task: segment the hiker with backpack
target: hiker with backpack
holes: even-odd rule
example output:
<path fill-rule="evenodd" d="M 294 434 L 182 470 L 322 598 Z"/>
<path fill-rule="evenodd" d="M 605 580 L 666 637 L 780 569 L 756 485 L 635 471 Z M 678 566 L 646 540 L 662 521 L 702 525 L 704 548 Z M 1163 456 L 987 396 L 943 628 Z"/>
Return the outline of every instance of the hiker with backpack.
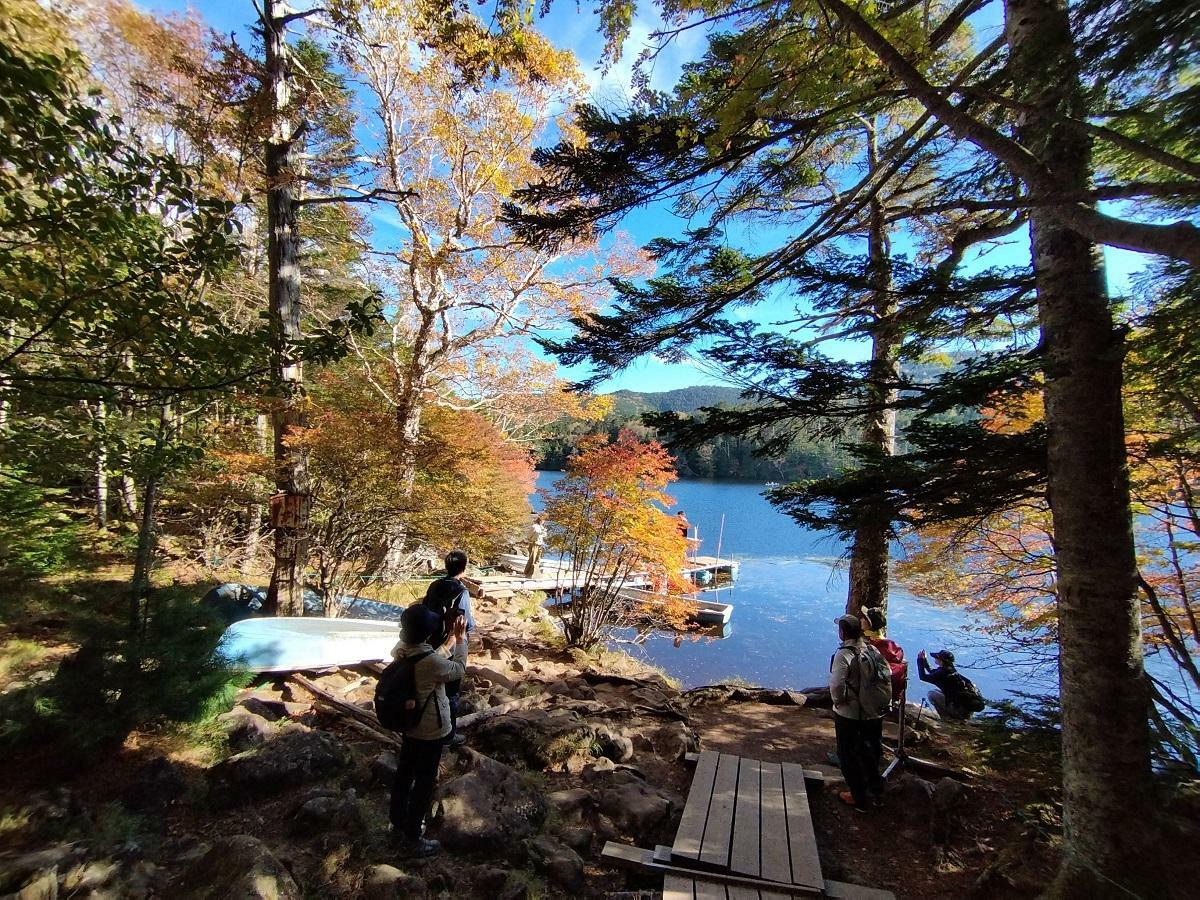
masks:
<path fill-rule="evenodd" d="M 882 754 L 882 731 L 883 717 L 890 705 L 892 693 L 891 671 L 887 662 L 875 647 L 863 640 L 861 622 L 857 616 L 844 615 L 836 619 L 841 645 L 831 658 L 830 683 L 839 766 L 849 789 L 837 795 L 841 801 L 859 811 L 866 811 L 868 804 L 882 806 L 884 783 L 879 771 Z"/>
<path fill-rule="evenodd" d="M 447 684 L 461 680 L 465 672 L 467 653 L 465 616 L 455 619 L 449 636 L 444 636 L 443 618 L 423 603 L 415 603 L 401 615 L 401 639 L 392 652 L 394 660 L 380 677 L 376 693 L 376 712 L 382 724 L 403 734 L 390 805 L 393 845 L 409 856 L 422 857 L 439 852 L 440 843 L 422 837 L 423 822 L 431 803 L 443 747 L 451 733 L 451 715 L 446 688 Z M 449 659 L 437 651 L 451 640 L 453 644 Z"/>
<path fill-rule="evenodd" d="M 929 655 L 940 663 L 936 668 L 930 668 L 926 658 L 926 650 L 918 652 L 918 673 L 921 680 L 936 686 L 928 692 L 928 700 L 942 719 L 967 720 L 973 713 L 982 711 L 987 703 L 974 683 L 957 671 L 954 654 L 948 650 L 941 650 Z"/>
<path fill-rule="evenodd" d="M 469 561 L 465 552 L 456 549 L 447 554 L 445 561 L 446 575 L 436 580 L 430 584 L 422 603 L 436 613 L 443 622 L 442 638 L 435 646 L 441 646 L 454 627 L 455 623 L 461 619 L 464 623 L 463 645 L 467 645 L 468 636 L 475 628 L 468 589 L 461 579 Z M 465 737 L 457 732 L 457 724 L 461 683 L 457 680 L 447 684 L 445 689 L 450 709 L 451 732 L 447 742 L 449 746 L 455 747 L 465 743 Z"/>

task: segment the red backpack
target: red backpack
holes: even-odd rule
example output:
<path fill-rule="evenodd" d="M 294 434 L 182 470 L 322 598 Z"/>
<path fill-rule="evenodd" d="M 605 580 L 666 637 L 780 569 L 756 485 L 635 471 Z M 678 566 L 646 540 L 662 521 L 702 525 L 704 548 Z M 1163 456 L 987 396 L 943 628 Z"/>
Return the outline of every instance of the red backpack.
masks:
<path fill-rule="evenodd" d="M 908 676 L 908 666 L 902 648 L 891 639 L 879 638 L 870 642 L 876 648 L 887 662 L 891 671 L 892 693 L 893 702 L 899 702 L 906 691 Z"/>

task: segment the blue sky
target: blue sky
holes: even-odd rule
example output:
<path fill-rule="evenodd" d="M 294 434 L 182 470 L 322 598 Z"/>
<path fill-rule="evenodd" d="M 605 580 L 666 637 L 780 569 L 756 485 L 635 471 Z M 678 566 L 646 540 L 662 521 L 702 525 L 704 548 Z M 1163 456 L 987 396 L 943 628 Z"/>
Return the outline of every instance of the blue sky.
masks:
<path fill-rule="evenodd" d="M 596 99 L 616 103 L 629 95 L 633 64 L 660 22 L 645 2 L 635 19 L 622 59 L 604 71 L 598 66 L 603 47 L 593 6 L 561 0 L 553 4 L 549 15 L 540 20 L 540 28 L 556 45 L 575 51 Z M 643 359 L 601 387 L 606 390 L 627 389 L 643 391 L 661 391 L 696 384 L 721 383 L 716 374 L 705 370 L 701 363 L 669 364 L 654 358 Z M 160 0 L 141 4 L 154 11 L 197 10 L 212 27 L 224 33 L 237 32 L 244 37 L 256 14 L 251 0 Z M 651 87 L 666 91 L 673 86 L 683 64 L 701 54 L 704 47 L 704 35 L 699 29 L 685 32 L 657 56 L 650 70 Z M 679 235 L 683 224 L 665 208 L 650 208 L 629 216 L 622 226 L 639 244 L 664 235 Z M 1146 257 L 1126 251 L 1105 249 L 1110 293 L 1124 293 L 1131 275 L 1144 267 Z M 1028 234 L 1022 232 L 990 250 L 988 265 L 1018 264 L 1029 260 Z M 980 40 L 990 40 L 1000 27 L 998 4 L 991 4 L 972 21 Z M 372 216 L 377 239 L 385 243 L 396 231 L 388 222 L 395 215 L 383 208 Z M 780 317 L 788 304 L 777 300 L 745 314 L 765 322 Z M 843 341 L 824 350 L 851 359 L 865 358 L 868 347 Z M 568 371 L 566 377 L 581 377 L 582 370 Z"/>

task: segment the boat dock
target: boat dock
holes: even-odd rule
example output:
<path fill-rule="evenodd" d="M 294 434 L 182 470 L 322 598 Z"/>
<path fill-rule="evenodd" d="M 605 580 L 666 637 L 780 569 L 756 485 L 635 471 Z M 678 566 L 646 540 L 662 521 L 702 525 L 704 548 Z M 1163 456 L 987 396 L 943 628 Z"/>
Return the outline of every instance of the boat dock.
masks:
<path fill-rule="evenodd" d="M 465 578 L 473 596 L 507 599 L 518 593 L 540 591 L 555 593 L 570 591 L 582 586 L 583 578 L 572 571 L 568 562 L 552 559 L 542 559 L 536 577 L 526 578 L 523 574 L 525 557 L 507 553 L 500 557 L 500 564 L 515 571 L 511 573 L 495 571 L 473 578 Z M 687 559 L 682 573 L 698 584 L 706 584 L 717 579 L 736 580 L 740 564 L 736 560 L 707 556 L 694 556 Z M 650 587 L 650 578 L 644 574 L 635 574 L 624 582 L 624 587 L 635 588 Z"/>

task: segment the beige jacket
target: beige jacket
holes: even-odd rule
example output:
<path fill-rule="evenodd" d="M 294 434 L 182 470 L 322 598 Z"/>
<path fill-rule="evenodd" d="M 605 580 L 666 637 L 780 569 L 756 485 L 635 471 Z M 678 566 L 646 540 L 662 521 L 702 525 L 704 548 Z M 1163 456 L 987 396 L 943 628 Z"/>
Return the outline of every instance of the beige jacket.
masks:
<path fill-rule="evenodd" d="M 450 710 L 445 688 L 446 683 L 464 678 L 467 657 L 467 646 L 465 641 L 456 642 L 449 658 L 432 648 L 429 642 L 411 646 L 401 640 L 391 652 L 394 659 L 430 653 L 415 664 L 414 674 L 418 706 L 425 707 L 417 726 L 404 732 L 407 736 L 424 740 L 434 740 L 446 737 L 451 731 Z"/>

